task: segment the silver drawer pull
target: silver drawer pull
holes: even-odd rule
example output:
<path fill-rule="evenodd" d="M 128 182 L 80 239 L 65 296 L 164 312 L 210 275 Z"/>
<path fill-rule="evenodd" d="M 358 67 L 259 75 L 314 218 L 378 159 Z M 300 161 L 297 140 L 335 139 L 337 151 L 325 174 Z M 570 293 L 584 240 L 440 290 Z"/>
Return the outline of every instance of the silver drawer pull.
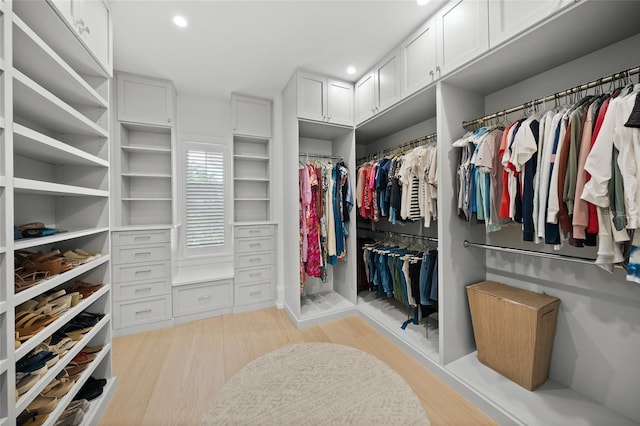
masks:
<path fill-rule="evenodd" d="M 257 234 L 261 233 L 261 230 L 249 230 L 249 233 L 252 234 Z"/>
<path fill-rule="evenodd" d="M 142 292 L 150 291 L 152 288 L 150 287 L 145 288 L 135 289 L 135 293 Z"/>
<path fill-rule="evenodd" d="M 250 292 L 249 295 L 252 296 L 257 296 L 263 293 L 261 292 L 263 291 L 252 291 L 254 292 Z"/>
<path fill-rule="evenodd" d="M 137 311 L 135 314 L 137 315 L 151 313 L 152 311 L 152 309 L 146 309 L 148 310 Z"/>
<path fill-rule="evenodd" d="M 136 275 L 149 274 L 153 271 L 151 270 L 143 270 L 141 271 L 136 271 L 135 274 Z"/>
<path fill-rule="evenodd" d="M 135 256 L 150 256 L 151 254 L 151 252 L 149 251 L 145 252 L 138 252 L 133 255 Z"/>
<path fill-rule="evenodd" d="M 211 299 L 211 295 L 206 295 L 202 296 L 199 296 L 197 300 L 209 300 Z"/>
<path fill-rule="evenodd" d="M 261 258 L 250 258 L 249 261 L 252 262 L 257 262 L 261 261 Z"/>
<path fill-rule="evenodd" d="M 138 241 L 149 240 L 151 239 L 151 236 L 147 235 L 145 236 L 136 236 L 135 235 L 134 240 Z"/>
<path fill-rule="evenodd" d="M 263 245 L 260 243 L 253 243 L 248 245 L 250 246 L 248 247 L 260 247 Z"/>
<path fill-rule="evenodd" d="M 260 277 L 262 274 L 258 272 L 259 273 L 253 273 L 249 274 L 249 277 Z"/>

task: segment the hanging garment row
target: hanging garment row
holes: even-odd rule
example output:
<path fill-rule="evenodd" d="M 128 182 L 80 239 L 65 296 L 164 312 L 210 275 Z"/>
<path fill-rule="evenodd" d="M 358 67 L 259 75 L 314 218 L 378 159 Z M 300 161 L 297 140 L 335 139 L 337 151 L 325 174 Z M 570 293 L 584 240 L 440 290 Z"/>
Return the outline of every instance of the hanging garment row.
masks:
<path fill-rule="evenodd" d="M 393 224 L 401 222 L 423 220 L 424 227 L 430 227 L 432 222 L 437 217 L 437 159 L 436 142 L 431 138 L 427 144 L 412 149 L 404 153 L 366 162 L 360 165 L 357 171 L 357 210 L 359 217 L 371 220 L 372 230 L 381 217 L 387 217 L 389 222 Z"/>
<path fill-rule="evenodd" d="M 300 291 L 302 295 L 307 276 L 320 278 L 325 283 L 327 279 L 327 268 L 329 264 L 335 265 L 342 261 L 346 260 L 347 250 L 347 238 L 349 230 L 349 217 L 353 204 L 353 199 L 348 170 L 342 161 L 334 165 L 328 161 L 306 161 L 299 163 L 300 225 Z"/>
<path fill-rule="evenodd" d="M 576 99 L 543 112 L 534 111 L 504 126 L 482 127 L 454 142 L 454 146 L 462 148 L 458 170 L 458 211 L 460 216 L 468 221 L 485 223 L 487 233 L 497 231 L 508 223 L 520 223 L 523 231 L 523 240 L 552 245 L 558 250 L 565 241 L 574 247 L 599 246 L 595 263 L 611 271 L 614 264 L 624 262 L 624 245 L 630 241 L 630 235 L 638 226 L 640 211 L 640 148 L 640 97 L 640 85 L 628 84 L 609 93 L 596 93 Z M 640 281 L 640 264 L 632 255 L 629 265 L 629 280 Z M 640 253 L 640 233 L 635 234 L 632 252 Z"/>
<path fill-rule="evenodd" d="M 410 310 L 414 310 L 415 314 L 412 322 L 419 323 L 418 312 L 419 307 L 423 317 L 437 311 L 438 289 L 437 273 L 438 274 L 437 249 L 430 249 L 422 250 L 415 247 L 408 247 L 389 241 L 378 241 L 362 245 L 364 266 L 367 281 L 370 283 L 370 288 L 377 292 L 378 297 L 392 297 Z"/>

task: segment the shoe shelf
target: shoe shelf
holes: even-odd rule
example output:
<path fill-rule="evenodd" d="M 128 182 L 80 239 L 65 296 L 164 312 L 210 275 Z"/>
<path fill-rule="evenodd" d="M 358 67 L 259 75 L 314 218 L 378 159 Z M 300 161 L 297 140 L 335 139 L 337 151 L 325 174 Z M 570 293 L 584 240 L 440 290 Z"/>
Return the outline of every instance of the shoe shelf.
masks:
<path fill-rule="evenodd" d="M 101 67 L 90 52 L 64 21 L 46 1 L 13 1 L 13 17 L 17 16 L 31 28 L 35 29 L 38 36 L 47 41 L 48 45 L 69 65 L 81 75 L 94 76 L 101 78 L 112 77 L 112 72 Z"/>
<path fill-rule="evenodd" d="M 34 238 L 21 239 L 14 242 L 14 249 L 18 250 L 23 249 L 61 242 L 87 236 L 96 235 L 110 231 L 108 227 L 102 227 L 100 228 L 93 228 L 70 230 L 49 236 Z"/>
<path fill-rule="evenodd" d="M 104 108 L 108 108 L 108 102 L 75 71 L 29 27 L 18 17 L 14 17 L 13 24 L 14 60 L 14 67 L 46 87 L 54 94 L 69 104 L 74 104 Z"/>
<path fill-rule="evenodd" d="M 105 345 L 103 349 L 98 353 L 95 360 L 91 362 L 89 366 L 84 370 L 78 380 L 68 393 L 59 399 L 56 408 L 49 415 L 43 425 L 43 426 L 54 425 L 57 420 L 87 380 L 94 372 L 97 367 L 108 354 L 111 349 L 111 345 Z M 87 412 L 83 418 L 82 424 L 95 424 L 95 421 L 87 422 L 85 421 L 91 417 L 90 414 L 99 406 L 98 401 L 102 401 L 104 396 L 107 392 L 107 387 L 111 388 L 115 382 L 115 379 L 109 379 L 103 390 L 103 395 L 93 401 L 89 401 L 92 403 L 91 409 Z M 96 403 L 94 407 L 94 402 Z"/>
<path fill-rule="evenodd" d="M 99 322 L 60 359 L 50 368 L 46 372 L 34 386 L 21 396 L 16 403 L 16 414 L 20 414 L 67 365 L 91 340 L 100 331 L 110 322 L 110 315 L 105 315 Z M 80 388 L 110 350 L 111 344 L 106 344 L 96 357 L 84 371 L 72 389 L 59 401 L 56 410 L 63 404 L 59 402 L 69 397 L 67 404 Z M 57 417 L 63 410 L 55 416 Z"/>
<path fill-rule="evenodd" d="M 72 280 L 80 275 L 108 262 L 110 259 L 110 255 L 104 255 L 99 258 L 90 262 L 77 266 L 72 269 L 61 274 L 50 277 L 45 279 L 36 285 L 20 292 L 14 295 L 14 299 L 15 305 L 19 305 L 33 298 L 64 283 Z"/>
<path fill-rule="evenodd" d="M 57 331 L 60 327 L 70 321 L 77 315 L 95 302 L 109 291 L 109 285 L 104 285 L 101 289 L 92 294 L 88 299 L 81 299 L 78 305 L 69 309 L 65 312 L 57 319 L 52 323 L 48 325 L 38 333 L 23 343 L 20 347 L 15 350 L 15 358 L 17 362 L 19 360 L 34 349 L 47 338 Z"/>
<path fill-rule="evenodd" d="M 103 394 L 98 398 L 90 402 L 91 406 L 90 410 L 84 415 L 81 425 L 93 425 L 97 424 L 99 419 L 107 406 L 106 404 L 110 399 L 115 390 L 116 386 L 116 379 L 114 378 L 107 379 L 107 383 L 103 389 Z M 45 426 L 49 426 L 51 425 L 45 424 Z"/>
<path fill-rule="evenodd" d="M 25 117 L 59 133 L 67 133 L 90 136 L 108 137 L 108 130 L 97 124 L 86 116 L 19 71 L 14 69 L 14 116 Z"/>
<path fill-rule="evenodd" d="M 157 147 L 128 145 L 124 145 L 120 147 L 122 150 L 127 152 L 142 153 L 146 154 L 147 153 L 160 153 L 171 154 L 171 148 Z"/>
<path fill-rule="evenodd" d="M 103 159 L 50 137 L 17 123 L 14 123 L 13 133 L 14 137 L 14 154 L 51 163 L 63 165 L 88 166 L 94 166 L 109 167 L 109 162 Z"/>
<path fill-rule="evenodd" d="M 7 371 L 8 367 L 8 360 L 6 359 L 2 359 L 4 360 L 0 360 L 0 375 L 5 373 Z"/>
<path fill-rule="evenodd" d="M 172 178 L 172 175 L 169 173 L 150 173 L 130 172 L 128 173 L 121 173 L 122 178 L 123 177 L 145 178 Z"/>
<path fill-rule="evenodd" d="M 107 197 L 109 196 L 109 192 L 104 190 L 100 190 L 77 186 L 67 185 L 20 178 L 14 178 L 14 191 L 17 193 L 22 193 L 48 195 L 69 196 L 84 196 Z"/>

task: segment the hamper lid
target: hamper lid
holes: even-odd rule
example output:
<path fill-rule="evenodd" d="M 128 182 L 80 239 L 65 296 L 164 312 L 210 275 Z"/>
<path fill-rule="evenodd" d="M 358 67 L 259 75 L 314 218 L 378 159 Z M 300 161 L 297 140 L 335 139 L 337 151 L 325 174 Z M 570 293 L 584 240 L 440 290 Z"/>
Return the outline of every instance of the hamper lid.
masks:
<path fill-rule="evenodd" d="M 517 288 L 493 281 L 485 281 L 467 286 L 467 290 L 472 290 L 508 300 L 515 303 L 534 309 L 540 309 L 552 303 L 560 301 L 558 298 Z"/>

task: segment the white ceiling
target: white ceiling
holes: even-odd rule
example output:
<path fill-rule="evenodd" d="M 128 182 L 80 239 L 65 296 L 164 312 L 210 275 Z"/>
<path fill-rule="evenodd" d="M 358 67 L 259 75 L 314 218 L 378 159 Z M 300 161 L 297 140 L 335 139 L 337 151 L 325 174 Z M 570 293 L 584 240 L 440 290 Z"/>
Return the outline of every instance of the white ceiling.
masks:
<path fill-rule="evenodd" d="M 259 96 L 270 97 L 282 90 L 297 67 L 350 81 L 355 81 L 439 8 L 445 1 L 433 0 L 425 6 L 418 6 L 414 0 L 371 1 L 353 0 L 311 1 L 307 0 L 287 1 L 212 1 L 153 1 L 111 0 L 114 34 L 114 69 L 172 80 L 180 94 L 186 93 L 227 99 L 231 91 Z M 173 15 L 184 14 L 190 25 L 186 28 L 178 28 L 172 22 Z M 347 65 L 354 65 L 358 72 L 350 77 L 346 72 Z"/>

